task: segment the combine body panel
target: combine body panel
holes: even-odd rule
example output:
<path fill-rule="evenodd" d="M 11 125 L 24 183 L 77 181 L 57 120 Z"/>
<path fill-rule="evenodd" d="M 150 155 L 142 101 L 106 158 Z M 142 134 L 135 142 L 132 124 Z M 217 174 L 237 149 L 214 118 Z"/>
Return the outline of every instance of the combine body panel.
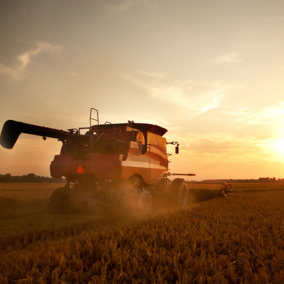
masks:
<path fill-rule="evenodd" d="M 60 154 L 56 155 L 50 165 L 50 172 L 52 177 L 57 178 L 65 177 L 67 181 L 65 188 L 56 190 L 51 197 L 52 202 L 57 202 L 67 197 L 74 196 L 74 192 L 88 192 L 83 196 L 108 200 L 101 197 L 102 187 L 106 196 L 111 185 L 126 181 L 134 186 L 136 192 L 138 192 L 137 198 L 145 205 L 143 210 L 149 210 L 152 196 L 157 199 L 164 195 L 172 202 L 176 202 L 181 208 L 186 205 L 188 197 L 188 190 L 183 179 L 176 179 L 172 182 L 166 177 L 171 175 L 168 170 L 168 163 L 167 144 L 177 145 L 175 153 L 179 153 L 178 142 L 168 142 L 163 136 L 168 130 L 156 125 L 132 122 L 117 124 L 106 123 L 99 124 L 98 110 L 91 109 L 90 116 L 90 126 L 66 131 L 43 127 L 10 120 L 6 121 L 3 127 L 0 139 L 0 143 L 4 148 L 12 149 L 21 133 L 43 136 L 44 141 L 48 137 L 57 139 L 62 142 Z M 97 118 L 92 118 L 92 111 L 97 111 Z M 93 121 L 97 121 L 98 125 L 91 125 Z M 83 135 L 81 131 L 87 131 Z M 183 174 L 191 176 L 195 174 Z M 71 187 L 71 183 L 76 185 Z"/>
<path fill-rule="evenodd" d="M 56 155 L 51 163 L 50 168 L 51 176 L 57 178 L 65 177 L 70 180 L 80 179 L 81 177 L 104 178 L 119 180 L 120 179 L 125 180 L 134 175 L 139 175 L 145 183 L 152 184 L 161 179 L 163 175 L 168 174 L 168 159 L 166 151 L 166 139 L 155 133 L 147 131 L 143 132 L 140 130 L 126 124 L 120 124 L 118 125 L 107 125 L 93 126 L 85 135 L 72 140 L 68 139 L 64 140 L 61 150 L 60 155 Z M 139 124 L 141 130 L 154 128 L 155 125 Z"/>

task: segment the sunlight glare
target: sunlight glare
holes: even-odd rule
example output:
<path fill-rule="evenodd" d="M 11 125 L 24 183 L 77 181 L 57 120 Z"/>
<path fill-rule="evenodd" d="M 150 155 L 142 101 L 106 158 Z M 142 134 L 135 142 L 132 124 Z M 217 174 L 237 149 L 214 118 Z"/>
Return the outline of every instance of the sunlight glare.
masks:
<path fill-rule="evenodd" d="M 276 144 L 275 142 L 275 147 L 274 151 L 276 151 L 278 155 L 283 156 L 284 158 L 284 138 L 280 139 L 277 139 Z"/>

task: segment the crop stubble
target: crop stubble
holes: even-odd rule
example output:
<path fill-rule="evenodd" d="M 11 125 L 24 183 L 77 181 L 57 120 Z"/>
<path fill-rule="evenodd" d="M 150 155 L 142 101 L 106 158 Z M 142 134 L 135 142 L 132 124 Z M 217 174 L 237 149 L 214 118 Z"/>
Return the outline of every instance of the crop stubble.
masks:
<path fill-rule="evenodd" d="M 30 231 L 25 244 L 19 241 L 8 249 L 4 248 L 0 260 L 0 283 L 10 283 L 15 280 L 19 283 L 162 283 L 284 283 L 284 222 L 283 209 L 284 191 L 279 190 L 269 191 L 269 185 L 259 186 L 255 192 L 234 192 L 229 198 L 215 199 L 192 205 L 183 210 L 158 215 L 142 220 L 137 220 L 127 224 L 119 223 L 104 227 L 96 221 L 78 221 L 78 215 L 73 215 L 74 226 L 59 227 L 59 221 L 53 229 L 49 227 L 45 231 L 41 231 L 43 237 L 37 240 L 37 234 L 33 239 Z M 248 189 L 248 186 L 240 190 Z M 88 218 L 86 214 L 81 216 Z"/>

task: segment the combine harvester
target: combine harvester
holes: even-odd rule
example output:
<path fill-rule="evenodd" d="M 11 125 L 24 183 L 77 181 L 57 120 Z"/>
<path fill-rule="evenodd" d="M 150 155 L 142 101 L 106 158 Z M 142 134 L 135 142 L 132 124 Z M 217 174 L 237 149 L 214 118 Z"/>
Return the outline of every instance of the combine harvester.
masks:
<path fill-rule="evenodd" d="M 4 123 L 0 139 L 0 143 L 4 148 L 12 149 L 20 134 L 23 133 L 42 136 L 45 141 L 46 137 L 55 138 L 62 142 L 60 154 L 56 155 L 50 165 L 51 176 L 55 178 L 66 178 L 66 185 L 55 190 L 50 198 L 51 204 L 63 209 L 67 202 L 76 201 L 93 204 L 92 201 L 106 204 L 116 199 L 127 196 L 131 192 L 132 203 L 140 213 L 147 214 L 152 211 L 152 205 L 159 204 L 165 206 L 172 206 L 182 208 L 186 206 L 190 200 L 199 201 L 215 197 L 227 196 L 229 192 L 226 187 L 219 190 L 208 190 L 188 189 L 185 180 L 181 178 L 176 178 L 171 181 L 168 176 L 195 176 L 195 174 L 171 174 L 168 169 L 168 157 L 172 154 L 167 153 L 167 145 L 176 145 L 174 153 L 179 154 L 179 145 L 177 141 L 169 142 L 163 136 L 168 130 L 156 125 L 128 121 L 128 123 L 114 124 L 107 122 L 100 124 L 98 110 L 91 108 L 90 113 L 90 126 L 77 129 L 73 128 L 66 131 L 43 127 L 10 120 Z"/>

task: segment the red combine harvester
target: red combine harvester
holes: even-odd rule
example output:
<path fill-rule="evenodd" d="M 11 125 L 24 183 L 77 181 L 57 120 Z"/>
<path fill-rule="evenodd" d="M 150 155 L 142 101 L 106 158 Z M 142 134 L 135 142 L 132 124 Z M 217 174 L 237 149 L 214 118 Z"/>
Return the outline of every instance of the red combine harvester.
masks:
<path fill-rule="evenodd" d="M 24 133 L 42 136 L 45 141 L 47 137 L 59 139 L 62 143 L 60 154 L 55 156 L 50 165 L 51 176 L 55 178 L 65 177 L 68 182 L 65 186 L 54 191 L 51 197 L 51 203 L 56 204 L 68 200 L 94 200 L 105 203 L 109 202 L 117 188 L 121 186 L 125 190 L 131 190 L 135 199 L 134 203 L 141 207 L 141 211 L 147 213 L 151 211 L 152 203 L 161 201 L 182 208 L 188 203 L 188 197 L 191 192 L 199 200 L 204 191 L 200 194 L 197 189 L 188 190 L 184 179 L 178 177 L 171 182 L 167 176 L 174 175 L 196 176 L 193 174 L 171 174 L 168 169 L 168 162 L 167 144 L 176 145 L 175 152 L 179 153 L 179 142 L 167 142 L 163 136 L 168 130 L 156 125 L 128 121 L 128 123 L 114 124 L 107 122 L 99 124 L 98 110 L 91 108 L 90 113 L 90 126 L 77 129 L 73 128 L 66 131 L 48 128 L 9 120 L 4 123 L 0 139 L 0 144 L 7 149 L 12 149 L 20 134 Z M 210 191 L 210 197 L 221 196 L 225 191 Z M 92 122 L 97 123 L 92 126 Z"/>

